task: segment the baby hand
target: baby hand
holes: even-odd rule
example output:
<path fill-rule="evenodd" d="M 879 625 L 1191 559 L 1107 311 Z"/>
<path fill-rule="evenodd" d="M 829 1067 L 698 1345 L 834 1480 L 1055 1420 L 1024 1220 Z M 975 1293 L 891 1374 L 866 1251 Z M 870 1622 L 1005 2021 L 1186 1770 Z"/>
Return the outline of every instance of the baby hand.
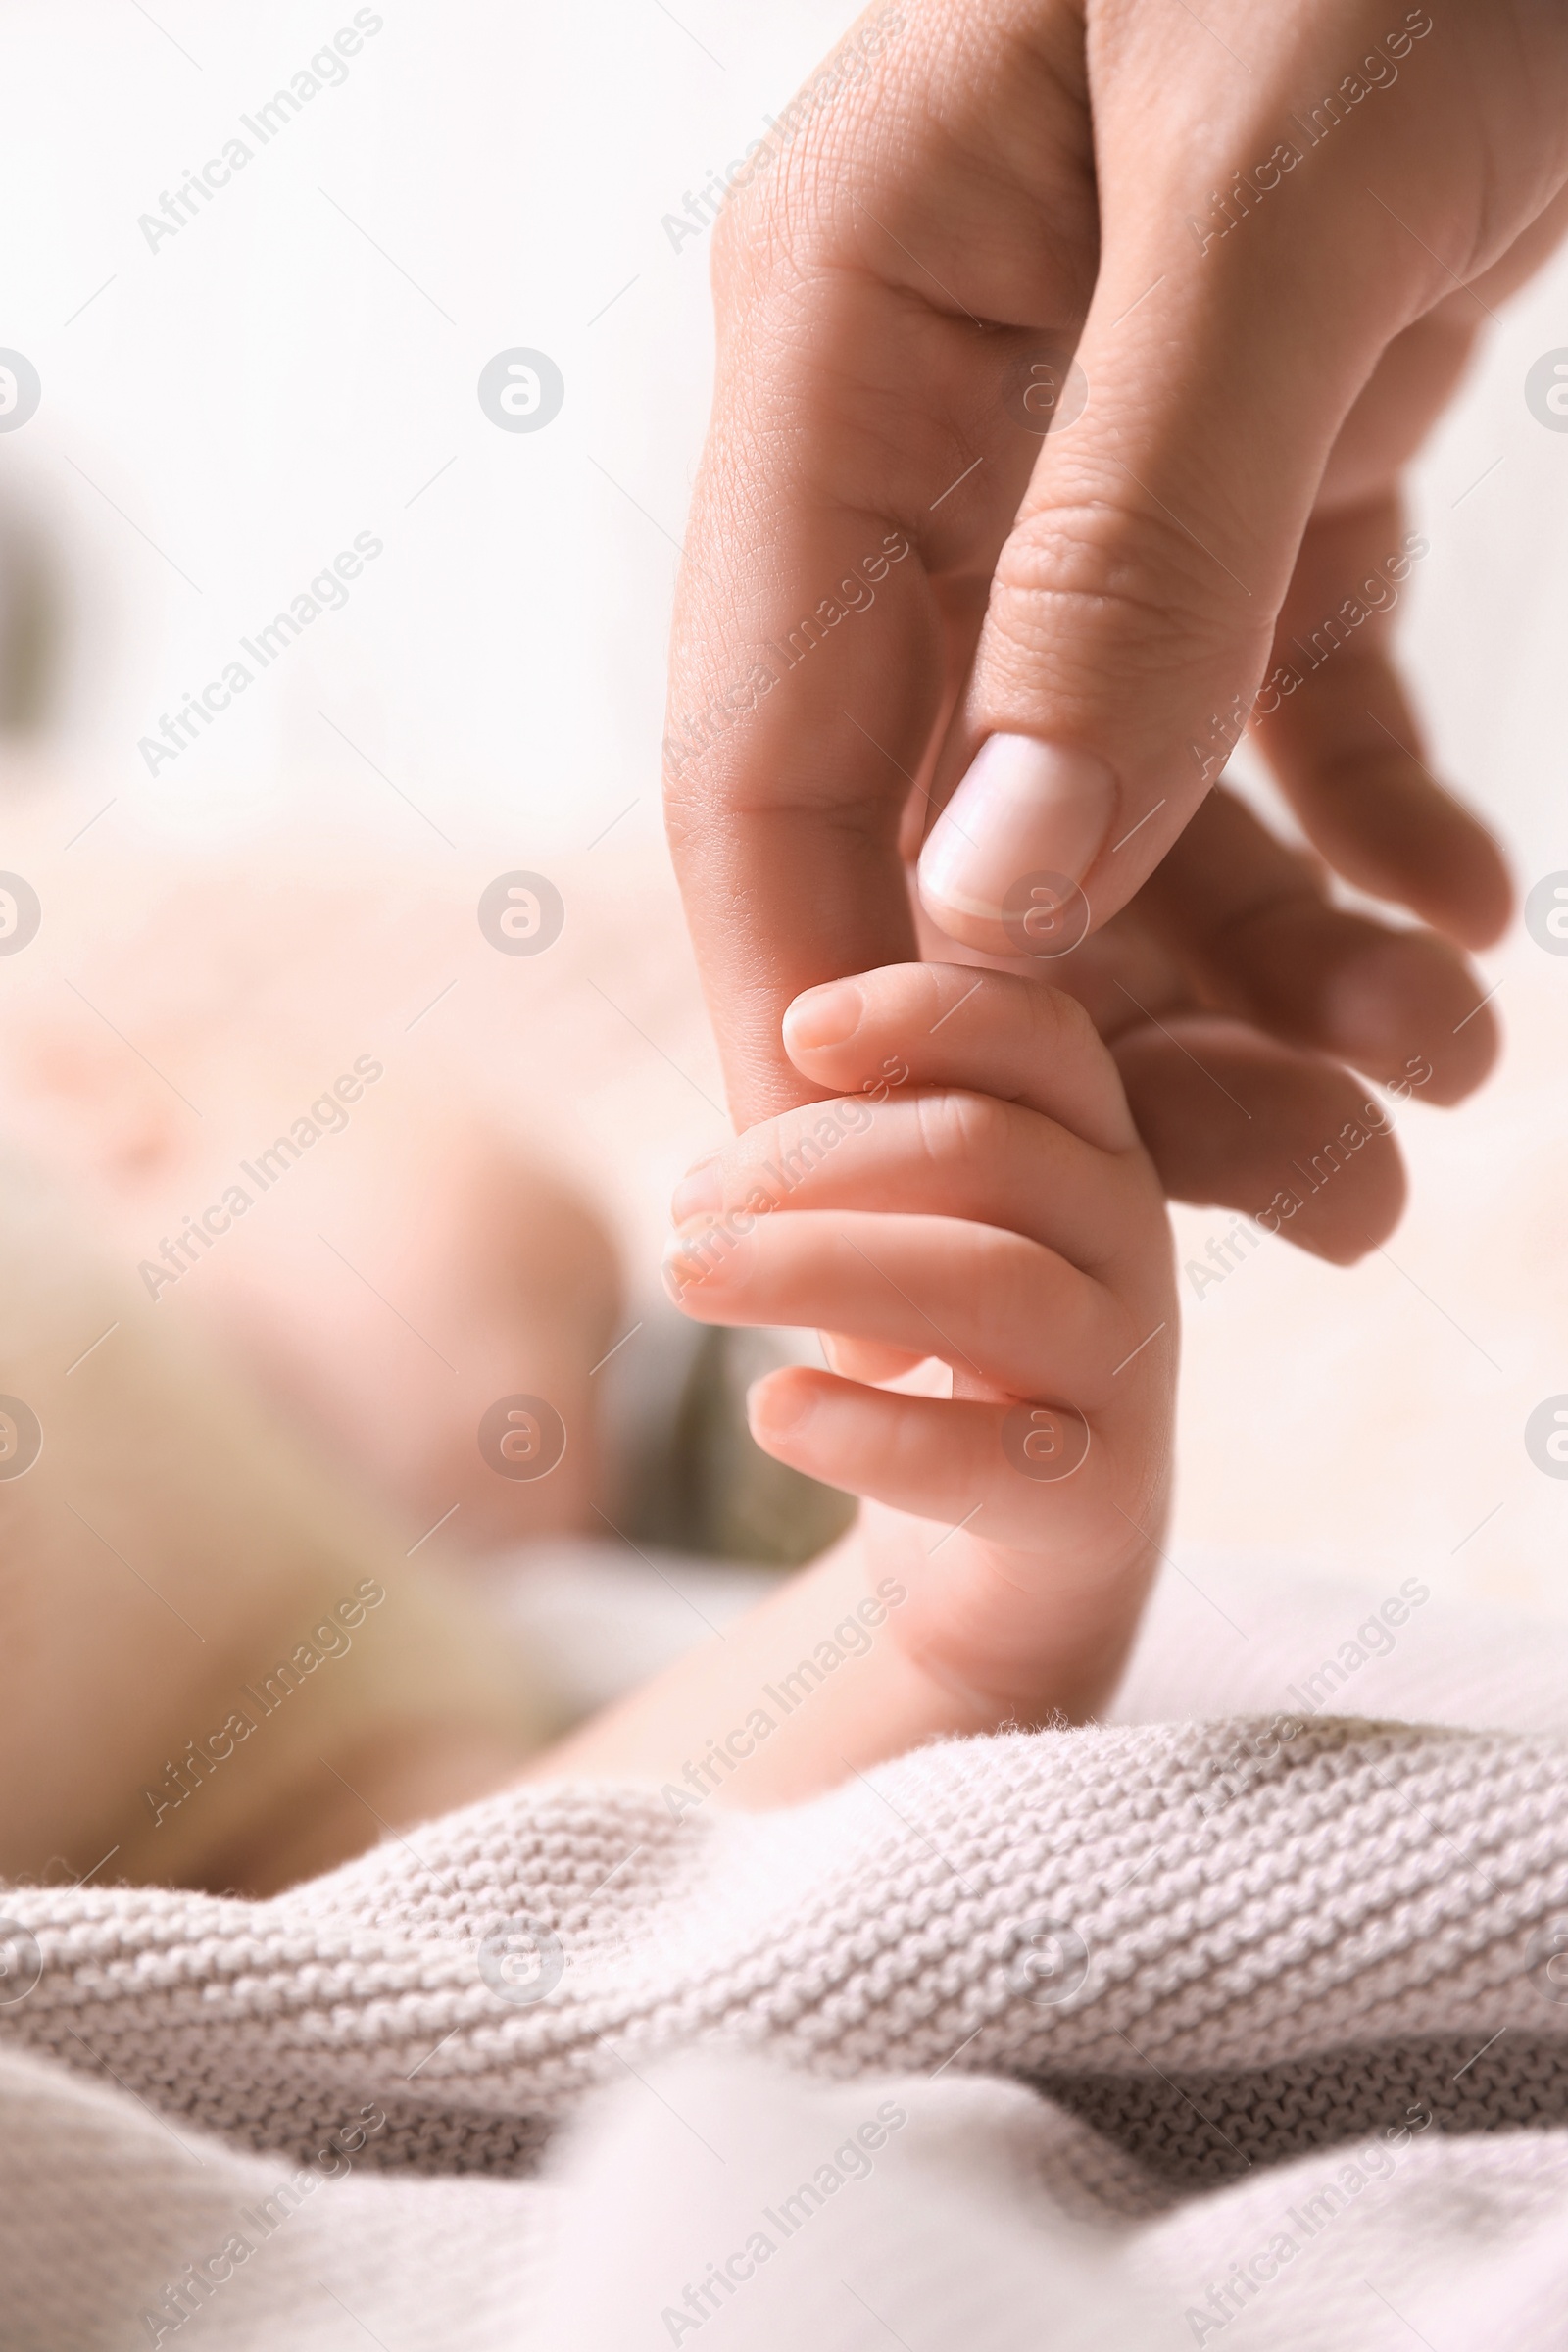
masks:
<path fill-rule="evenodd" d="M 834 1372 L 790 1367 L 760 1381 L 750 1396 L 753 1435 L 771 1455 L 866 1499 L 858 1533 L 868 1586 L 891 1576 L 907 1594 L 887 1620 L 906 1662 L 977 1727 L 1089 1714 L 1113 1688 L 1152 1573 L 1168 1500 L 1177 1336 L 1171 1247 L 1161 1189 L 1135 1131 L 1113 1062 L 1076 1001 L 1034 980 L 937 963 L 888 967 L 802 994 L 784 1018 L 785 1048 L 804 1078 L 837 1094 L 756 1127 L 689 1175 L 676 1193 L 667 1281 L 683 1310 L 704 1322 L 818 1327 Z"/>

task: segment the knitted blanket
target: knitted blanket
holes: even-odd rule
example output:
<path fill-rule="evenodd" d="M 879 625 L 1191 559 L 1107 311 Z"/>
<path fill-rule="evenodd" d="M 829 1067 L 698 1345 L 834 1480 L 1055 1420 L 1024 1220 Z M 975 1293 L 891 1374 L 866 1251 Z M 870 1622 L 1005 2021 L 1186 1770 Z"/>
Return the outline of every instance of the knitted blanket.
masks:
<path fill-rule="evenodd" d="M 0 2339 L 10 2352 L 165 2344 L 461 2352 L 629 2352 L 638 2345 L 996 2352 L 1028 2346 L 1546 2347 L 1562 2343 L 1568 2238 L 1568 1636 L 1424 1606 L 1396 1621 L 1358 1594 L 1317 1594 L 1226 1641 L 1180 1587 L 1157 1606 L 1112 1724 L 931 1746 L 793 1811 L 745 1817 L 652 1788 L 534 1787 L 390 1838 L 356 1863 L 264 1904 L 116 1886 L 10 1887 L 0 1894 Z M 1467 1723 L 1330 1716 L 1314 1695 L 1334 1660 L 1332 1697 Z M 1402 1628 L 1396 1657 L 1372 1638 L 1373 1620 Z"/>

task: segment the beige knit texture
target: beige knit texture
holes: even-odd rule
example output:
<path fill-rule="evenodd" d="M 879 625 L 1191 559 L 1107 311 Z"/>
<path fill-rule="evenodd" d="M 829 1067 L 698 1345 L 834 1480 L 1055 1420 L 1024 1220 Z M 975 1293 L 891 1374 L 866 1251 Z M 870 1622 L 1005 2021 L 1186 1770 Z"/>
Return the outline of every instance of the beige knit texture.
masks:
<path fill-rule="evenodd" d="M 182 2324 L 216 2344 L 352 2342 L 366 2324 L 391 2346 L 553 2344 L 875 2342 L 889 2321 L 914 2349 L 956 2342 L 955 2310 L 982 2351 L 1021 2342 L 1408 2343 L 1421 2310 L 1500 2309 L 1488 2264 L 1506 2243 L 1510 2344 L 1555 2344 L 1568 2228 L 1568 1742 L 1549 1734 L 1312 1719 L 1237 1771 L 1237 1753 L 1276 1719 L 1120 1726 L 935 1745 L 793 1812 L 750 1817 L 673 1805 L 656 1789 L 540 1786 L 428 1825 L 267 1904 L 134 1888 L 9 1888 L 0 1907 L 36 1943 L 42 1975 L 0 2014 L 9 2052 L 0 2180 L 10 2347 L 169 2341 L 144 2315 L 188 2266 L 223 2244 L 225 2220 L 302 2163 L 339 2171 Z M 791 2180 L 796 2143 L 830 2151 L 892 2085 L 911 2121 L 864 2181 L 849 2180 L 802 2258 L 710 2310 L 668 2300 L 746 2239 L 726 2197 L 758 2212 Z M 994 2278 L 1036 2277 L 1064 2313 L 1058 2335 L 1018 2333 L 953 2235 L 961 2177 L 985 2181 Z M 1334 2220 L 1265 2285 L 1222 2282 L 1337 2179 Z M 508 1930 L 560 1966 L 543 1997 L 519 2000 L 493 1956 Z M 898 2307 L 816 2309 L 841 2257 L 870 2266 Z M 567 2254 L 587 2215 L 617 2252 L 607 2268 Z M 331 2151 L 367 2110 L 383 2119 L 349 2162 Z M 674 2199 L 664 2224 L 639 2237 L 633 2210 Z"/>

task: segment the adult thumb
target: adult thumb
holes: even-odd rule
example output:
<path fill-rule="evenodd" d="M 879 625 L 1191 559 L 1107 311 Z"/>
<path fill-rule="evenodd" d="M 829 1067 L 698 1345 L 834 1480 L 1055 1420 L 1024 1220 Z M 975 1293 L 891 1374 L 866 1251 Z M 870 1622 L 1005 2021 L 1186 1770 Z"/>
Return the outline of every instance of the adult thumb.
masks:
<path fill-rule="evenodd" d="M 938 764 L 932 802 L 943 808 L 920 856 L 920 891 L 928 912 L 951 935 L 997 956 L 1061 952 L 1131 898 L 1189 820 L 1240 738 L 1268 662 L 1276 621 L 1336 436 L 1389 338 L 1432 300 L 1420 268 L 1423 249 L 1355 189 L 1358 269 L 1348 289 L 1341 256 L 1351 195 L 1341 176 L 1293 189 L 1276 164 L 1277 190 L 1227 233 L 1215 227 L 1207 194 L 1155 173 L 1124 226 L 1108 203 L 1104 256 L 1084 331 L 1071 362 L 1035 359 L 1008 389 L 1009 413 L 1022 424 L 1050 420 L 1024 502 L 1000 557 L 969 684 Z"/>

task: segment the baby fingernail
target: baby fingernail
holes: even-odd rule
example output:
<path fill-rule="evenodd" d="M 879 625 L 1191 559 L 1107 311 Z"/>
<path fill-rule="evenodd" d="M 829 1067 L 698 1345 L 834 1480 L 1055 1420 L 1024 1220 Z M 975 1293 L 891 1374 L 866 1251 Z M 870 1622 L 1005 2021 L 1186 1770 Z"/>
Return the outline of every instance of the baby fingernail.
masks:
<path fill-rule="evenodd" d="M 1111 769 L 1097 756 L 1014 734 L 996 734 L 984 744 L 924 845 L 918 867 L 919 893 L 929 914 L 952 937 L 995 955 L 1017 955 L 1011 901 L 1034 880 L 1075 887 L 1094 862 L 1106 837 L 1117 802 L 1117 783 Z"/>
<path fill-rule="evenodd" d="M 843 980 L 811 989 L 796 999 L 785 1014 L 783 1026 L 786 1046 L 808 1051 L 821 1050 L 842 1045 L 854 1036 L 863 1018 L 864 999 L 859 985 L 854 980 Z"/>
<path fill-rule="evenodd" d="M 696 1218 L 714 1214 L 723 1205 L 723 1188 L 720 1154 L 714 1153 L 695 1163 L 680 1180 L 671 1198 L 670 1211 L 672 1223 L 680 1227 Z"/>
<path fill-rule="evenodd" d="M 724 1243 L 718 1227 L 710 1223 L 697 1225 L 675 1236 L 666 1247 L 662 1262 L 662 1272 L 666 1288 L 676 1298 L 691 1284 L 702 1281 L 717 1267 L 724 1255 Z"/>
<path fill-rule="evenodd" d="M 804 1381 L 768 1375 L 755 1383 L 747 1393 L 748 1423 L 754 1435 L 780 1437 L 797 1434 L 815 1410 L 818 1399 Z"/>

